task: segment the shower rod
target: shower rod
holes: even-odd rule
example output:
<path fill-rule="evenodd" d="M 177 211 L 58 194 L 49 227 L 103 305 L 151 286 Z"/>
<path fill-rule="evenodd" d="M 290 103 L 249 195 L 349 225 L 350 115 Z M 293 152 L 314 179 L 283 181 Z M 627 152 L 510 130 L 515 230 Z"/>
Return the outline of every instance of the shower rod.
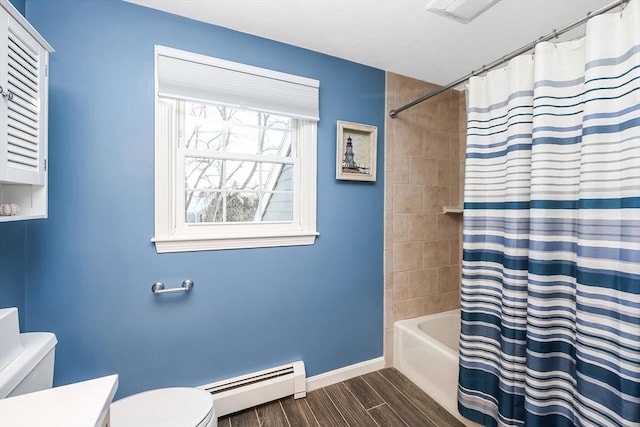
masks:
<path fill-rule="evenodd" d="M 480 68 L 456 80 L 413 101 L 398 108 L 389 111 L 390 118 L 396 118 L 399 113 L 427 100 L 456 86 L 466 81 L 470 78 L 484 73 L 534 48 L 538 43 L 551 40 L 583 24 L 591 18 L 607 12 L 630 1 L 631 0 L 618 0 L 594 12 L 590 12 L 584 17 L 576 21 L 550 33 Z"/>

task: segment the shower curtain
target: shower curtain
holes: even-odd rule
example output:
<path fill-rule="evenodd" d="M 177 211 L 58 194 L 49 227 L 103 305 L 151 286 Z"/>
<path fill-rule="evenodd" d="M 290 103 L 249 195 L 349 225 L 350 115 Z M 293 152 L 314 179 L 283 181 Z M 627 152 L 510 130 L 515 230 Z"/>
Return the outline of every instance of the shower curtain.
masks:
<path fill-rule="evenodd" d="M 539 43 L 532 54 L 513 59 L 507 67 L 470 80 L 468 94 L 468 129 L 465 183 L 462 295 L 462 322 L 458 400 L 460 414 L 486 426 L 640 426 L 640 0 L 631 0 L 623 10 L 594 17 L 586 25 L 585 38 L 561 43 Z"/>

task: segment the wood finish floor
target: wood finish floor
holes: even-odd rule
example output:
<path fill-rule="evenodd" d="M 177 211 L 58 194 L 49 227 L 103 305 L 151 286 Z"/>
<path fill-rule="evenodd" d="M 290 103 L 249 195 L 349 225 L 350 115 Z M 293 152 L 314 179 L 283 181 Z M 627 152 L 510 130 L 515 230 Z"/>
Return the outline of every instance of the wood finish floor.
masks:
<path fill-rule="evenodd" d="M 295 427 L 318 426 L 337 427 L 344 426 L 355 427 L 366 426 L 415 427 L 465 427 L 462 423 L 455 418 L 397 370 L 393 368 L 387 368 L 382 370 L 361 376 L 307 393 L 307 397 L 300 399 L 286 398 L 220 418 L 218 422 L 218 427 Z"/>

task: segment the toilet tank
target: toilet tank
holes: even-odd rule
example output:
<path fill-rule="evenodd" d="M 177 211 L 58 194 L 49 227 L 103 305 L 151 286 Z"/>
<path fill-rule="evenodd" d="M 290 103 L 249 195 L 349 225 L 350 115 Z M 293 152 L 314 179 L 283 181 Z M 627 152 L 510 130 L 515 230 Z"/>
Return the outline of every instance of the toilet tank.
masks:
<path fill-rule="evenodd" d="M 20 341 L 23 351 L 8 364 L 4 369 L 0 370 L 0 399 L 52 388 L 53 380 L 55 347 L 57 343 L 57 339 L 53 333 L 44 332 L 20 333 Z"/>

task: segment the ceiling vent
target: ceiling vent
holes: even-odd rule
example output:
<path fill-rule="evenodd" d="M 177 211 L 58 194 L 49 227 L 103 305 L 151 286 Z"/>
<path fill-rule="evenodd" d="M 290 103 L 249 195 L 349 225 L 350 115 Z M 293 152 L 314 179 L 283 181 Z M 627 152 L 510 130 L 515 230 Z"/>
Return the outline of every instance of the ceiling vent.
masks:
<path fill-rule="evenodd" d="M 432 0 L 426 7 L 429 11 L 465 24 L 468 23 L 487 10 L 500 0 Z"/>

